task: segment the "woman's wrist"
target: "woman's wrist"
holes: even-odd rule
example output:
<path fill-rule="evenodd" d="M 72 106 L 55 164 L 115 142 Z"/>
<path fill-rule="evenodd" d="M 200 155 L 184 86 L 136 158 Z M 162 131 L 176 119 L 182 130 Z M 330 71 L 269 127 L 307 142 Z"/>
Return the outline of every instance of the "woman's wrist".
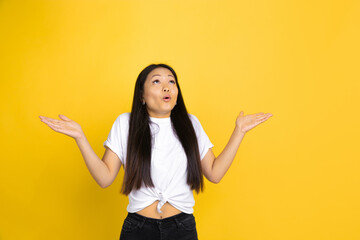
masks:
<path fill-rule="evenodd" d="M 243 131 L 241 126 L 236 125 L 234 131 L 234 132 L 238 134 L 245 135 L 246 132 Z"/>
<path fill-rule="evenodd" d="M 82 132 L 76 137 L 74 137 L 75 141 L 77 142 L 84 141 L 82 140 L 86 139 L 86 137 L 84 133 Z"/>

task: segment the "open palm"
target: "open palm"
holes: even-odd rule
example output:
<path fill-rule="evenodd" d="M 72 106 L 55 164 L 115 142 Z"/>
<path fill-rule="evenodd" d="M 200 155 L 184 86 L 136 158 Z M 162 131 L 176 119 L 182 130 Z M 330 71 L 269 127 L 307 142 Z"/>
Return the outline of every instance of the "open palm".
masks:
<path fill-rule="evenodd" d="M 244 112 L 242 110 L 236 120 L 236 124 L 244 134 L 261 123 L 265 121 L 272 116 L 274 116 L 270 113 L 267 113 L 265 114 L 261 112 L 260 113 L 252 114 L 251 114 L 244 116 Z"/>
<path fill-rule="evenodd" d="M 80 138 L 83 134 L 83 132 L 80 125 L 79 124 L 63 115 L 59 115 L 60 119 L 61 120 L 46 117 L 42 116 L 39 116 L 40 119 L 52 129 L 57 132 L 67 135 L 75 139 Z"/>

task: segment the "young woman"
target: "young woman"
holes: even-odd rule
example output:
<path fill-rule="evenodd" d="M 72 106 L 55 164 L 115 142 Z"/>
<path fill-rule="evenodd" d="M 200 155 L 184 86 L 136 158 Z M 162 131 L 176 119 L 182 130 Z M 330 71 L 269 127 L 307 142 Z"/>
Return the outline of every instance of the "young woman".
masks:
<path fill-rule="evenodd" d="M 193 240 L 197 238 L 196 222 L 193 213 L 193 207 L 195 203 L 193 196 L 193 189 L 198 193 L 204 189 L 203 175 L 212 183 L 218 183 L 228 170 L 235 156 L 241 142 L 246 132 L 268 119 L 272 114 L 261 113 L 246 115 L 241 111 L 236 120 L 235 128 L 226 146 L 219 156 L 215 157 L 211 149 L 213 145 L 210 141 L 197 118 L 187 112 L 181 92 L 176 73 L 170 66 L 163 64 L 151 64 L 141 71 L 136 82 L 131 113 L 124 113 L 118 116 L 113 125 L 107 139 L 104 143 L 105 151 L 102 160 L 94 153 L 79 124 L 63 115 L 59 115 L 60 120 L 40 116 L 41 120 L 55 131 L 69 136 L 75 139 L 90 172 L 98 184 L 103 188 L 111 186 L 122 164 L 125 171 L 121 192 L 129 197 L 128 214 L 124 221 L 120 236 L 120 240 L 145 239 Z"/>

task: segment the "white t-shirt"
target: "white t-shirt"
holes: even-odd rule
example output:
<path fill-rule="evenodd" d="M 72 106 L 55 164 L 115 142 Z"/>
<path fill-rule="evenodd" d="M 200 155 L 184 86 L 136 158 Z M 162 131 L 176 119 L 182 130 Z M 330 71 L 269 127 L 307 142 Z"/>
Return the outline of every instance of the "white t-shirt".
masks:
<path fill-rule="evenodd" d="M 179 210 L 189 214 L 193 213 L 193 207 L 195 203 L 192 190 L 186 182 L 187 176 L 187 159 L 186 154 L 181 144 L 173 130 L 170 117 L 166 118 L 156 118 L 150 117 L 150 128 L 152 136 L 151 169 L 151 176 L 154 186 L 150 188 L 143 185 L 139 190 L 132 190 L 129 195 L 129 203 L 126 210 L 131 213 L 138 212 L 158 200 L 157 211 L 161 214 L 161 207 L 167 202 Z M 126 165 L 127 147 L 130 113 L 123 113 L 117 117 L 106 140 L 103 145 L 109 147 L 119 158 L 124 165 Z M 197 138 L 199 149 L 200 159 L 203 159 L 208 150 L 214 146 L 210 141 L 197 118 L 191 114 L 188 115 L 193 125 Z"/>

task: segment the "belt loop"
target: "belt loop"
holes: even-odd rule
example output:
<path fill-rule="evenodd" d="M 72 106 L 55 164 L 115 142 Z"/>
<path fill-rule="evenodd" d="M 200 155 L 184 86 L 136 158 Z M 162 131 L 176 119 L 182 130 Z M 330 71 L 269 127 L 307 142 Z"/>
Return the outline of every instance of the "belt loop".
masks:
<path fill-rule="evenodd" d="M 140 229 L 142 228 L 146 220 L 146 218 L 143 218 L 139 224 L 140 225 L 138 225 Z"/>
<path fill-rule="evenodd" d="M 177 218 L 174 219 L 177 225 L 177 228 L 179 228 L 181 224 Z"/>

